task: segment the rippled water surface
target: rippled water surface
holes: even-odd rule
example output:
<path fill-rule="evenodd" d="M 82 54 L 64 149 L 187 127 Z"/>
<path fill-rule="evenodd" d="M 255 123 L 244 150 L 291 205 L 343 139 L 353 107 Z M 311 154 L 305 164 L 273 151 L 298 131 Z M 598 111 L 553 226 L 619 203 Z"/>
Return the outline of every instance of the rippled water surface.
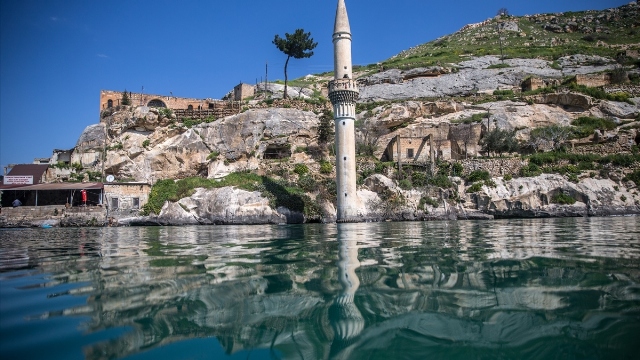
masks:
<path fill-rule="evenodd" d="M 640 217 L 525 220 L 389 223 L 270 226 L 219 226 L 0 230 L 0 357 L 4 359 L 171 359 L 426 359 L 509 359 L 638 358 L 640 347 Z"/>

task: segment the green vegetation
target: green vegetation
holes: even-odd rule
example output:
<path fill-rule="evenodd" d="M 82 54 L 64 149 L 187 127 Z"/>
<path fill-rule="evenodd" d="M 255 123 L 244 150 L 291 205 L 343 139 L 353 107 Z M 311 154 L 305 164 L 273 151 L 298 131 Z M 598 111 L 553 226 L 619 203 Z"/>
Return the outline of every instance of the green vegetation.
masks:
<path fill-rule="evenodd" d="M 620 16 L 600 20 L 602 26 L 606 26 L 608 33 L 583 34 L 579 31 L 557 33 L 543 28 L 541 23 L 532 21 L 528 18 L 511 16 L 507 20 L 516 24 L 520 31 L 498 31 L 498 22 L 505 22 L 504 17 L 492 19 L 487 25 L 469 28 L 415 47 L 385 61 L 381 65 L 386 69 L 396 68 L 403 70 L 420 67 L 439 66 L 448 66 L 467 60 L 469 56 L 477 56 L 492 55 L 505 58 L 537 58 L 552 61 L 551 67 L 558 70 L 562 68 L 556 60 L 561 57 L 577 54 L 596 55 L 615 58 L 620 48 L 616 45 L 629 44 L 636 44 L 640 42 L 640 31 L 629 30 L 635 25 L 637 15 L 628 11 Z M 567 12 L 562 14 L 554 14 L 559 24 L 565 24 L 578 18 L 590 15 L 586 12 Z M 367 66 L 374 72 L 381 66 Z"/>
<path fill-rule="evenodd" d="M 460 119 L 452 120 L 451 123 L 454 124 L 460 124 L 458 123 L 467 124 L 478 123 L 482 122 L 482 120 L 487 118 L 489 117 L 489 113 L 476 113 L 478 114 L 474 114 L 470 117 Z"/>
<path fill-rule="evenodd" d="M 169 118 L 173 115 L 173 111 L 172 110 L 168 108 L 160 107 L 161 108 L 157 108 L 158 112 L 162 117 Z"/>
<path fill-rule="evenodd" d="M 507 68 L 511 67 L 510 65 L 503 63 L 499 63 L 497 64 L 492 64 L 487 67 L 487 69 L 496 69 Z"/>
<path fill-rule="evenodd" d="M 148 203 L 143 207 L 142 214 L 158 213 L 166 201 L 177 201 L 194 193 L 196 188 L 204 188 L 208 189 L 232 186 L 249 191 L 260 191 L 262 195 L 268 198 L 271 206 L 276 207 L 283 206 L 293 211 L 303 212 L 306 216 L 313 217 L 320 216 L 321 210 L 318 204 L 305 194 L 302 188 L 291 186 L 280 181 L 274 180 L 268 177 L 245 172 L 241 173 L 233 173 L 224 178 L 219 180 L 196 177 L 187 178 L 176 181 L 170 179 L 160 180 L 152 187 Z"/>
<path fill-rule="evenodd" d="M 212 160 L 217 158 L 220 154 L 220 152 L 218 151 L 213 151 L 207 156 L 207 160 Z"/>
<path fill-rule="evenodd" d="M 610 94 L 604 91 L 603 89 L 594 87 L 589 87 L 582 85 L 578 85 L 574 83 L 569 84 L 569 89 L 573 91 L 579 92 L 597 99 L 608 100 L 612 101 L 625 102 L 633 104 L 630 99 L 631 96 L 627 93 L 621 92 Z"/>
<path fill-rule="evenodd" d="M 624 181 L 633 181 L 637 186 L 640 185 L 640 170 L 636 170 L 631 173 L 625 176 Z"/>
<path fill-rule="evenodd" d="M 577 119 L 572 121 L 571 124 L 576 128 L 571 129 L 573 138 L 581 138 L 593 135 L 596 129 L 605 130 L 612 130 L 616 128 L 617 124 L 611 120 L 607 119 L 598 118 L 592 117 L 580 117 Z"/>
<path fill-rule="evenodd" d="M 320 172 L 323 174 L 328 174 L 332 173 L 333 169 L 333 166 L 331 162 L 323 160 L 323 161 L 320 162 Z"/>
<path fill-rule="evenodd" d="M 124 148 L 123 144 L 121 143 L 117 143 L 110 146 L 107 146 L 106 149 L 107 151 L 116 150 L 123 150 Z"/>
<path fill-rule="evenodd" d="M 307 174 L 309 171 L 308 167 L 304 164 L 299 163 L 297 164 L 296 164 L 293 171 L 300 176 Z"/>
<path fill-rule="evenodd" d="M 560 193 L 552 197 L 551 202 L 553 203 L 567 205 L 571 205 L 575 203 L 576 201 L 574 198 L 569 195 L 567 195 L 563 193 Z"/>
<path fill-rule="evenodd" d="M 127 106 L 131 105 L 131 100 L 129 94 L 126 90 L 126 89 L 122 92 L 121 101 L 121 105 L 125 105 Z"/>
<path fill-rule="evenodd" d="M 482 188 L 483 183 L 481 182 L 475 182 L 477 183 L 473 183 L 466 191 L 468 193 L 474 193 L 480 191 Z"/>
<path fill-rule="evenodd" d="M 470 183 L 478 181 L 490 180 L 492 178 L 491 177 L 488 171 L 482 170 L 475 170 L 470 173 L 465 179 L 466 181 Z"/>
<path fill-rule="evenodd" d="M 480 142 L 483 147 L 483 151 L 490 153 L 492 152 L 497 153 L 500 155 L 503 153 L 513 152 L 519 149 L 519 145 L 516 139 L 515 135 L 515 131 L 502 130 L 498 128 L 495 128 L 488 133 Z"/>
<path fill-rule="evenodd" d="M 142 142 L 142 146 L 146 148 L 150 145 L 150 141 L 151 140 L 147 139 Z"/>

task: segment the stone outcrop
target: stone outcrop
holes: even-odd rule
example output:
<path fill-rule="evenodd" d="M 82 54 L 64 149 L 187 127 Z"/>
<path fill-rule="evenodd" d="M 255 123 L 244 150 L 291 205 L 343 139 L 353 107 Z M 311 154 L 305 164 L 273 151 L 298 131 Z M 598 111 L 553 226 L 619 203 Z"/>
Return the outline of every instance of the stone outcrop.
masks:
<path fill-rule="evenodd" d="M 171 178 L 178 179 L 191 176 L 209 176 L 209 171 L 212 171 L 211 177 L 219 177 L 237 170 L 238 166 L 222 165 L 209 155 L 218 152 L 222 159 L 232 162 L 241 160 L 245 163 L 255 164 L 255 159 L 261 158 L 274 148 L 287 152 L 281 156 L 289 156 L 297 146 L 307 146 L 315 142 L 317 136 L 318 116 L 311 112 L 296 109 L 278 108 L 255 109 L 209 123 L 204 122 L 189 128 L 183 126 L 170 117 L 159 116 L 156 109 L 141 110 L 138 108 L 116 112 L 110 117 L 103 119 L 107 126 L 110 139 L 108 143 L 105 170 L 106 174 L 113 174 L 120 179 L 129 179 L 154 183 L 158 179 Z M 256 168 L 249 165 L 246 169 Z"/>
<path fill-rule="evenodd" d="M 507 181 L 498 179 L 496 188 L 484 186 L 481 192 L 471 196 L 478 210 L 499 217 L 555 217 L 578 216 L 597 216 L 631 214 L 640 214 L 640 206 L 637 197 L 624 187 L 620 188 L 616 183 L 608 179 L 596 179 L 586 178 L 576 184 L 570 182 L 560 175 L 545 174 L 536 177 L 528 178 L 520 178 Z M 554 203 L 554 199 L 561 193 L 576 200 L 574 204 L 560 204 Z"/>

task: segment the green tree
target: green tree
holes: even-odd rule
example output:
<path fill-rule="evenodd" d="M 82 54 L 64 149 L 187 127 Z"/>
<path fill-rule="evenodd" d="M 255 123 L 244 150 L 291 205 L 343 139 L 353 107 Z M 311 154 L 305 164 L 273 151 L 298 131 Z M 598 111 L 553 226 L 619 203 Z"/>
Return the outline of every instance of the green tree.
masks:
<path fill-rule="evenodd" d="M 334 135 L 334 129 L 333 116 L 332 112 L 328 110 L 324 110 L 320 118 L 320 123 L 318 129 L 318 142 L 321 144 L 327 144 L 333 141 Z"/>
<path fill-rule="evenodd" d="M 494 128 L 494 129 L 487 133 L 484 138 L 479 142 L 483 145 L 483 150 L 487 152 L 488 155 L 491 152 L 497 153 L 500 155 L 506 152 L 512 152 L 518 150 L 519 144 L 515 137 L 515 131 L 502 130 L 498 128 Z"/>
<path fill-rule="evenodd" d="M 291 57 L 298 59 L 311 57 L 314 54 L 312 50 L 317 46 L 317 42 L 314 42 L 310 32 L 305 33 L 303 29 L 297 29 L 293 34 L 285 33 L 285 39 L 276 34 L 273 42 L 280 51 L 287 55 L 287 57 L 284 68 L 285 80 L 285 85 L 283 98 L 287 99 L 287 86 L 288 78 L 287 71 L 288 63 Z"/>
<path fill-rule="evenodd" d="M 122 93 L 121 104 L 124 105 L 131 105 L 131 100 L 128 93 L 125 88 L 125 90 Z"/>

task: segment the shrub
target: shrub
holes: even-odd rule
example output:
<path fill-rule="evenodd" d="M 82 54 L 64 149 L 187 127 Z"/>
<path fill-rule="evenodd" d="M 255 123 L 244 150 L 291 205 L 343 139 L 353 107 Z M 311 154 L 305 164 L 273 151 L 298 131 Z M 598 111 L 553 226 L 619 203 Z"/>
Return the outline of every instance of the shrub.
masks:
<path fill-rule="evenodd" d="M 296 164 L 293 171 L 300 176 L 301 176 L 308 173 L 309 171 L 308 167 L 304 164 L 299 164 Z"/>
<path fill-rule="evenodd" d="M 626 202 L 627 199 L 625 195 L 621 195 L 620 198 L 620 199 L 622 202 Z"/>
<path fill-rule="evenodd" d="M 409 190 L 413 188 L 413 185 L 409 179 L 403 179 L 399 181 L 399 187 L 405 190 Z"/>
<path fill-rule="evenodd" d="M 453 184 L 446 175 L 439 174 L 430 178 L 428 181 L 429 184 L 435 186 L 442 188 L 448 188 L 453 187 Z"/>
<path fill-rule="evenodd" d="M 468 193 L 474 193 L 480 191 L 482 188 L 483 183 L 481 182 L 477 182 L 472 185 L 465 191 Z"/>
<path fill-rule="evenodd" d="M 505 181 L 509 181 L 513 179 L 513 176 L 510 174 L 505 174 L 503 178 Z"/>
<path fill-rule="evenodd" d="M 569 195 L 567 195 L 563 193 L 560 193 L 552 197 L 551 201 L 552 203 L 561 204 L 566 204 L 571 205 L 575 203 L 576 201 L 574 198 Z"/>
<path fill-rule="evenodd" d="M 328 161 L 324 161 L 324 160 L 320 162 L 320 172 L 324 174 L 330 174 L 333 170 L 333 165 Z"/>
<path fill-rule="evenodd" d="M 298 180 L 298 186 L 304 190 L 308 192 L 311 192 L 317 190 L 317 184 L 316 180 L 312 177 L 308 175 L 302 175 Z"/>
<path fill-rule="evenodd" d="M 166 118 L 170 118 L 172 116 L 173 112 L 171 109 L 167 108 L 157 108 L 160 115 Z"/>
<path fill-rule="evenodd" d="M 142 146 L 146 148 L 147 147 L 150 145 L 150 141 L 151 140 L 147 139 L 142 142 Z"/>
<path fill-rule="evenodd" d="M 458 162 L 454 162 L 452 165 L 452 174 L 455 176 L 461 176 L 462 172 L 463 174 L 464 169 L 462 164 Z"/>
<path fill-rule="evenodd" d="M 513 90 L 495 90 L 494 92 L 493 90 L 493 95 L 500 96 L 513 96 L 514 94 Z"/>
<path fill-rule="evenodd" d="M 213 151 L 207 156 L 207 160 L 209 160 L 216 159 L 219 155 L 220 153 L 217 151 Z"/>
<path fill-rule="evenodd" d="M 474 170 L 467 176 L 465 180 L 468 182 L 474 182 L 484 180 L 488 180 L 492 179 L 488 171 L 482 170 Z"/>
<path fill-rule="evenodd" d="M 411 181 L 413 185 L 413 186 L 418 187 L 425 186 L 427 183 L 427 177 L 425 173 L 416 171 L 411 174 Z"/>
<path fill-rule="evenodd" d="M 592 135 L 596 129 L 607 130 L 612 130 L 616 128 L 617 124 L 611 120 L 593 117 L 580 117 L 575 120 L 573 120 L 571 124 L 577 128 L 572 129 L 573 134 L 575 138 L 579 138 L 586 137 Z"/>
<path fill-rule="evenodd" d="M 626 175 L 624 179 L 622 180 L 627 181 L 633 181 L 637 186 L 640 185 L 640 170 L 636 170 L 630 174 Z"/>
<path fill-rule="evenodd" d="M 528 165 L 520 169 L 520 176 L 527 177 L 531 177 L 540 175 L 542 172 L 540 168 L 536 163 L 530 162 Z"/>

